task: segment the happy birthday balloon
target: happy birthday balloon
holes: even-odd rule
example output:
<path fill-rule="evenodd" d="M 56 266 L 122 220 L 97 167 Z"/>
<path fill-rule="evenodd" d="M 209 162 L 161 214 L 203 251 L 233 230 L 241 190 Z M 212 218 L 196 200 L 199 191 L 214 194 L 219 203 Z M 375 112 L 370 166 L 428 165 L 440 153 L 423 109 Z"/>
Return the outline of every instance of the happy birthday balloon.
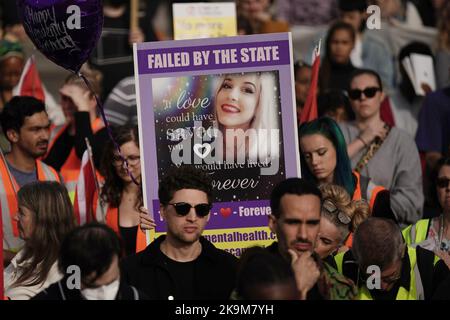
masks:
<path fill-rule="evenodd" d="M 26 32 L 37 48 L 49 59 L 66 69 L 77 73 L 84 62 L 86 62 L 90 54 L 95 47 L 100 36 L 103 24 L 103 10 L 101 0 L 17 0 L 19 13 Z"/>

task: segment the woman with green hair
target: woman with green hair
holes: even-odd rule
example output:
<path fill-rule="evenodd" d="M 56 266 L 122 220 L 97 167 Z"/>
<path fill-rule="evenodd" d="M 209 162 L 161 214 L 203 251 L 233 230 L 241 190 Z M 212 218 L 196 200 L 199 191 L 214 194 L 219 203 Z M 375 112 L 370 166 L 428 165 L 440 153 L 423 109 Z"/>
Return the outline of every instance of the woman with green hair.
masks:
<path fill-rule="evenodd" d="M 344 137 L 337 123 L 332 119 L 327 117 L 323 117 L 310 122 L 304 123 L 300 126 L 299 130 L 300 154 L 302 166 L 302 177 L 315 182 L 319 185 L 328 184 L 332 183 L 344 187 L 354 201 L 363 199 L 368 202 L 373 216 L 384 217 L 390 218 L 396 220 L 390 207 L 390 196 L 389 191 L 382 187 L 374 184 L 369 178 L 362 176 L 357 172 L 352 171 L 350 162 Z M 351 238 L 345 245 L 351 245 Z"/>

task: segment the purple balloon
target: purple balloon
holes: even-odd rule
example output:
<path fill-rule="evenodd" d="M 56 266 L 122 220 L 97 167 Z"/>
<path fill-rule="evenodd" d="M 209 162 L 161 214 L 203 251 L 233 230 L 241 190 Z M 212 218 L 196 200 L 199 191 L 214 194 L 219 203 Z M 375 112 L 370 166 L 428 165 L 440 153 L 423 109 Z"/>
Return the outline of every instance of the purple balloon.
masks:
<path fill-rule="evenodd" d="M 101 0 L 18 0 L 17 2 L 20 16 L 26 32 L 37 48 L 49 59 L 66 69 L 78 73 L 83 63 L 87 61 L 99 38 L 102 30 L 103 22 L 103 9 Z"/>

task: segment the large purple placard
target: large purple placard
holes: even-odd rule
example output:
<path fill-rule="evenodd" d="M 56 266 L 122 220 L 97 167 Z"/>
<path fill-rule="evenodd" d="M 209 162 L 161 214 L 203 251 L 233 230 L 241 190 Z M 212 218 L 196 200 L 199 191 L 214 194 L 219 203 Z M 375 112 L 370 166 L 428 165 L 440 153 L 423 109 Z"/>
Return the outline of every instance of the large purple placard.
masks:
<path fill-rule="evenodd" d="M 264 238 L 273 239 L 267 227 L 270 210 L 270 193 L 275 185 L 286 178 L 300 176 L 295 105 L 293 97 L 293 71 L 290 33 L 264 35 L 145 43 L 135 45 L 135 70 L 138 106 L 144 203 L 150 210 L 158 226 L 150 239 L 165 231 L 165 225 L 159 215 L 158 184 L 170 167 L 188 164 L 204 170 L 212 176 L 215 199 L 205 232 L 209 235 L 227 232 L 251 232 L 252 228 L 269 233 Z M 237 243 L 236 247 L 245 247 L 244 243 Z M 264 242 L 251 244 L 268 245 Z M 215 246 L 222 247 L 219 241 Z M 224 248 L 230 248 L 230 242 Z"/>

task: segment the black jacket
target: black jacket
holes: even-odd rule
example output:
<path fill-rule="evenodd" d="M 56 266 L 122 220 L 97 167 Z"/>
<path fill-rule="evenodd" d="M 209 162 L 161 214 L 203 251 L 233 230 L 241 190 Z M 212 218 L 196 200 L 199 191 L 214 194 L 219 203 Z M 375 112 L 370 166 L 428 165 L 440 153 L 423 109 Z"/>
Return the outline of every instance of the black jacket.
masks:
<path fill-rule="evenodd" d="M 167 268 L 167 263 L 164 255 L 160 249 L 160 245 L 166 237 L 161 235 L 143 251 L 137 254 L 128 257 L 123 260 L 121 268 L 124 281 L 142 291 L 151 299 L 160 299 L 167 300 L 171 295 L 175 300 L 180 294 L 177 290 L 177 284 Z M 215 248 L 213 244 L 208 241 L 204 237 L 200 237 L 200 242 L 202 246 L 202 250 L 200 256 L 195 260 L 194 273 L 194 299 L 204 300 L 213 299 L 229 299 L 232 291 L 235 285 L 237 262 L 237 258 L 225 251 Z"/>
<path fill-rule="evenodd" d="M 59 301 L 72 300 L 85 300 L 81 294 L 80 290 L 67 288 L 67 277 L 53 284 L 35 296 L 30 300 L 54 300 Z M 148 300 L 147 296 L 138 290 L 124 283 L 125 282 L 121 279 L 118 293 L 115 300 Z"/>

